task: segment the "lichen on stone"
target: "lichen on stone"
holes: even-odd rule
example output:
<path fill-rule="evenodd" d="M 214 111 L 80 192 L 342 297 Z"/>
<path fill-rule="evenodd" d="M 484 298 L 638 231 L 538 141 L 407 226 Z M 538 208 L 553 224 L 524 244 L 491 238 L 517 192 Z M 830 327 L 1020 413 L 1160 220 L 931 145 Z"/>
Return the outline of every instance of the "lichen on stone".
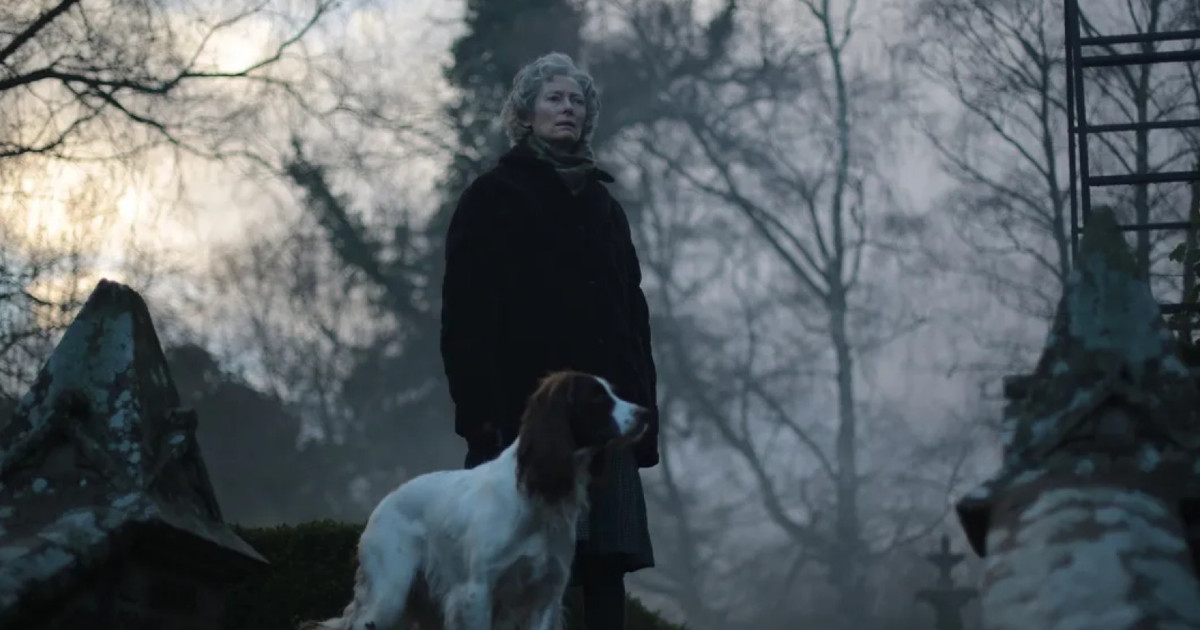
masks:
<path fill-rule="evenodd" d="M 978 485 L 966 494 L 965 498 L 980 500 L 988 498 L 990 494 L 986 485 Z"/>
<path fill-rule="evenodd" d="M 1038 469 L 1028 469 L 1015 476 L 1011 482 L 1013 486 L 1035 482 L 1044 475 L 1045 471 Z"/>
<path fill-rule="evenodd" d="M 6 608 L 15 604 L 19 593 L 23 591 L 24 585 L 49 577 L 71 566 L 76 560 L 74 555 L 58 547 L 49 547 L 30 557 L 24 557 L 30 554 L 22 554 L 20 563 L 9 561 L 0 571 L 0 606 Z"/>
<path fill-rule="evenodd" d="M 140 497 L 140 494 L 136 492 L 131 492 L 122 495 L 113 500 L 111 504 L 114 508 L 121 509 L 125 509 L 135 504 Z"/>
<path fill-rule="evenodd" d="M 28 550 L 24 547 L 20 546 L 4 546 L 0 548 L 0 562 L 8 563 L 16 560 L 27 554 Z"/>
<path fill-rule="evenodd" d="M 1174 341 L 1164 323 L 1156 298 L 1136 270 L 1136 263 L 1110 211 L 1099 211 L 1089 221 L 1074 269 L 1061 302 L 1026 400 L 1013 407 L 1015 434 L 1014 455 L 1044 455 L 1047 448 L 1035 445 L 1063 440 L 1071 425 L 1114 397 L 1165 416 L 1181 411 L 1191 413 L 1197 400 L 1196 389 L 1176 352 Z"/>
<path fill-rule="evenodd" d="M 1137 271 L 1135 262 L 1111 212 L 1097 212 L 1087 226 L 1076 264 L 1055 315 L 1042 355 L 1033 374 L 1007 379 L 1002 469 L 986 484 L 990 496 L 967 495 L 959 504 L 959 517 L 975 551 L 986 556 L 986 576 L 982 597 L 985 630 L 1077 630 L 1098 628 L 1175 627 L 1200 630 L 1200 582 L 1192 569 L 1187 531 L 1178 511 L 1180 498 L 1200 487 L 1200 392 L 1180 358 L 1155 297 Z"/>
<path fill-rule="evenodd" d="M 1156 469 L 1162 461 L 1162 454 L 1158 449 L 1151 445 L 1143 445 L 1139 451 L 1138 456 L 1138 468 L 1144 472 L 1150 472 Z"/>
<path fill-rule="evenodd" d="M 985 628 L 992 630 L 1065 630 L 1069 628 L 1132 628 L 1142 621 L 1200 623 L 1200 591 L 1193 576 L 1187 576 L 1189 559 L 1186 546 L 1171 528 L 1170 515 L 1160 500 L 1140 492 L 1100 488 L 1051 490 L 1038 496 L 1022 514 L 1017 529 L 997 528 L 989 535 L 989 554 L 984 598 Z M 1133 589 L 1135 583 L 1150 587 Z"/>
<path fill-rule="evenodd" d="M 0 503 L 0 519 L 20 515 L 0 528 L 0 627 L 6 624 L 20 598 L 29 593 L 58 597 L 80 573 L 74 569 L 108 561 L 116 545 L 131 544 L 129 537 L 114 534 L 135 523 L 174 530 L 211 545 L 211 549 L 262 564 L 266 561 L 222 523 L 199 453 L 192 447 L 194 417 L 177 413 L 179 401 L 144 303 L 134 290 L 103 280 L 66 331 L 11 421 L 0 430 Z M 45 454 L 65 445 L 76 455 L 69 466 Z M 152 476 L 162 474 L 170 483 L 156 483 Z M 8 473 L 20 469 L 16 482 Z"/>

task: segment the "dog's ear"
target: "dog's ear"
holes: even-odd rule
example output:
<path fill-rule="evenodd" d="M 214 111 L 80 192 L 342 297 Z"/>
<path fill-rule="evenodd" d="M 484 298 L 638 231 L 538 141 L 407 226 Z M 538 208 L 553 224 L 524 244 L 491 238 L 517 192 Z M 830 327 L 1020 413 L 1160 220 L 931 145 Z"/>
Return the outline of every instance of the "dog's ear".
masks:
<path fill-rule="evenodd" d="M 571 406 L 574 398 L 573 379 L 560 375 L 552 375 L 544 378 L 528 401 L 522 418 L 517 455 L 518 482 L 530 493 L 551 502 L 563 499 L 575 491 L 575 441 L 570 421 Z"/>

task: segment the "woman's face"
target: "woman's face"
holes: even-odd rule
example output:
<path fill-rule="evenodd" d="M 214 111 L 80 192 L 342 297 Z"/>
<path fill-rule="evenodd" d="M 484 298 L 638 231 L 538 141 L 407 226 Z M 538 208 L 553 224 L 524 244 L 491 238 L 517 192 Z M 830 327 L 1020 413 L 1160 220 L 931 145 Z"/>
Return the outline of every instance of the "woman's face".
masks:
<path fill-rule="evenodd" d="M 586 106 L 582 90 L 577 82 L 565 76 L 556 76 L 543 84 L 534 104 L 531 125 L 533 133 L 548 144 L 567 150 L 573 147 L 580 138 L 586 113 Z"/>

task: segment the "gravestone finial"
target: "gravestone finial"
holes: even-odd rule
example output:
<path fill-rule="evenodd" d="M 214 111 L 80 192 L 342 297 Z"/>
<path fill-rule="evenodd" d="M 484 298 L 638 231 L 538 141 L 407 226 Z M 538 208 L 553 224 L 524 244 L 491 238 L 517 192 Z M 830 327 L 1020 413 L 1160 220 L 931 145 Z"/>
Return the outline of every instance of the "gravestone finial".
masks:
<path fill-rule="evenodd" d="M 1087 225 L 1076 262 L 1055 315 L 1042 355 L 1033 373 L 1008 382 L 1002 470 L 959 502 L 956 510 L 972 548 L 986 559 L 982 602 L 985 630 L 1061 629 L 1083 627 L 1123 630 L 1181 624 L 1177 627 L 1200 628 L 1200 592 L 1193 568 L 1199 560 L 1189 508 L 1200 495 L 1200 425 L 1197 421 L 1197 390 L 1194 378 L 1177 353 L 1176 343 L 1111 211 L 1096 211 Z"/>
<path fill-rule="evenodd" d="M 1041 356 L 1033 373 L 1013 380 L 1006 389 L 1009 396 L 1004 422 L 1004 471 L 961 501 L 957 510 L 973 549 L 983 555 L 991 489 L 1036 467 L 1056 449 L 1098 432 L 1107 447 L 1127 450 L 1139 447 L 1133 426 L 1121 426 L 1111 421 L 1101 428 L 1084 422 L 1106 404 L 1117 403 L 1139 411 L 1138 433 L 1155 435 L 1185 449 L 1200 449 L 1200 430 L 1193 412 L 1200 400 L 1193 377 L 1178 355 L 1174 337 L 1164 323 L 1158 303 L 1141 275 L 1111 210 L 1095 210 L 1083 236 L 1077 261 L 1060 301 Z"/>
<path fill-rule="evenodd" d="M 141 550 L 168 546 L 179 564 L 188 558 L 217 567 L 261 566 L 265 561 L 224 523 L 195 436 L 197 419 L 193 411 L 182 409 L 145 302 L 132 288 L 101 280 L 65 333 L 14 415 L 0 433 L 0 559 L 0 626 L 7 626 L 26 611 L 26 604 L 53 601 L 84 575 L 118 555 L 136 532 Z"/>
<path fill-rule="evenodd" d="M 1190 409 L 1197 397 L 1193 379 L 1177 353 L 1175 339 L 1166 326 L 1157 301 L 1143 277 L 1111 211 L 1098 209 L 1089 220 L 1077 259 L 1055 317 L 1042 354 L 1024 396 L 1015 400 L 1007 415 L 1006 456 L 1015 461 L 1040 459 L 1065 438 L 1082 417 L 1114 397 L 1133 407 Z M 1191 414 L 1155 414 L 1155 421 L 1168 436 L 1188 447 L 1200 447 Z"/>
<path fill-rule="evenodd" d="M 195 438 L 182 436 L 194 430 L 194 420 L 179 409 L 180 399 L 172 379 L 146 304 L 135 291 L 119 283 L 101 280 L 67 329 L 10 421 L 0 432 L 0 478 L 8 475 L 15 466 L 27 466 L 36 448 L 45 443 L 48 435 L 66 432 L 84 437 L 87 463 L 107 476 L 135 487 L 156 490 L 165 477 L 175 476 L 176 471 L 164 469 L 171 453 Z M 205 472 L 194 481 L 210 511 L 204 517 L 221 520 Z"/>

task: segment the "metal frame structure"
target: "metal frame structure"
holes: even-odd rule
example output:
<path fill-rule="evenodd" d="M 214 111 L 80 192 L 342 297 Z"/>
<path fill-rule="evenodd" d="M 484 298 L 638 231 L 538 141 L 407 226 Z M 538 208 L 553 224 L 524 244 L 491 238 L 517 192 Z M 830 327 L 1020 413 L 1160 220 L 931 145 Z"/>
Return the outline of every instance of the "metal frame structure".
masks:
<path fill-rule="evenodd" d="M 1093 176 L 1089 171 L 1088 136 L 1094 134 L 1147 130 L 1200 129 L 1200 118 L 1162 121 L 1088 125 L 1083 71 L 1090 68 L 1130 66 L 1147 64 L 1200 62 L 1200 47 L 1191 50 L 1142 52 L 1123 54 L 1083 54 L 1084 48 L 1122 44 L 1140 44 L 1179 41 L 1200 41 L 1200 30 L 1185 30 L 1151 33 L 1082 37 L 1078 0 L 1065 0 L 1065 22 L 1069 165 L 1072 262 L 1077 254 L 1079 238 L 1086 227 L 1091 210 L 1091 188 L 1096 187 L 1195 182 L 1200 179 L 1200 173 L 1194 170 L 1100 176 Z M 1186 221 L 1123 224 L 1121 230 L 1128 232 L 1171 230 L 1187 230 L 1191 225 Z M 1200 312 L 1200 306 L 1189 304 L 1161 304 L 1164 315 L 1185 311 Z"/>

